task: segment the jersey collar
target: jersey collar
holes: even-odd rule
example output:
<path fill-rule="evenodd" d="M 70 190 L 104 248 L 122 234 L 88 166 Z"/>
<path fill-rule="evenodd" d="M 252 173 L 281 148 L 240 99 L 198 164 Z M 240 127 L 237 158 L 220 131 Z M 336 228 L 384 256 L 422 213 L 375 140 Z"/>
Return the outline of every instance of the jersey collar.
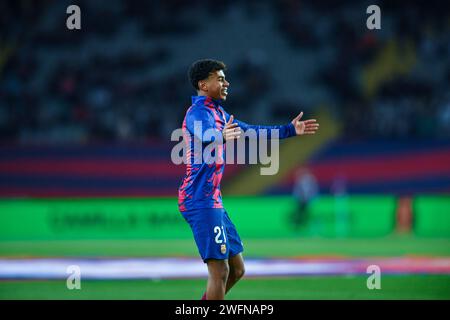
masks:
<path fill-rule="evenodd" d="M 192 104 L 201 104 L 210 107 L 219 108 L 221 100 L 214 99 L 210 97 L 206 96 L 192 96 Z"/>

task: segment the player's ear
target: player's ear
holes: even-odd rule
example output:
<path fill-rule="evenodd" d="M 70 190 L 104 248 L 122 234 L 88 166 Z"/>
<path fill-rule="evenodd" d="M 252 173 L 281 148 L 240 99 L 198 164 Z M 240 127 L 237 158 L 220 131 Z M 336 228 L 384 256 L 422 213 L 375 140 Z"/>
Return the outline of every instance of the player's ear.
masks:
<path fill-rule="evenodd" d="M 208 87 L 207 89 L 207 82 L 204 80 L 200 80 L 198 83 L 199 89 L 203 91 L 207 91 Z"/>

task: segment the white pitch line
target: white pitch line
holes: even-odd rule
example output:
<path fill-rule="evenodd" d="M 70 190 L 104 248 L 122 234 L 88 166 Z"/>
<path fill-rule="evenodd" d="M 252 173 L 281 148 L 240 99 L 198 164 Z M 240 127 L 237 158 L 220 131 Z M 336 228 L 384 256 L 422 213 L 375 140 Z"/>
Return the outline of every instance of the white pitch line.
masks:
<path fill-rule="evenodd" d="M 0 279 L 64 279 L 68 277 L 67 268 L 72 265 L 79 266 L 82 279 L 141 279 L 202 278 L 207 277 L 207 267 L 200 259 L 188 258 L 152 258 L 126 259 L 0 259 Z M 249 258 L 245 260 L 247 277 L 264 276 L 309 275 L 340 275 L 365 274 L 368 265 L 378 264 L 384 273 L 433 273 L 450 274 L 450 258 L 426 259 L 391 258 L 379 259 L 325 260 L 277 259 L 253 259 Z"/>

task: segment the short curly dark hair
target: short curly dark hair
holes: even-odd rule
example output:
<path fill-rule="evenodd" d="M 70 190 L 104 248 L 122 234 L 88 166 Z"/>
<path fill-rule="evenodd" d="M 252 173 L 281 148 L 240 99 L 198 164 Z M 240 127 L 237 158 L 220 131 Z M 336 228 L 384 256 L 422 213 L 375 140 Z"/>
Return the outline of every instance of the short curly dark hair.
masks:
<path fill-rule="evenodd" d="M 221 70 L 226 71 L 226 64 L 221 61 L 210 59 L 203 59 L 194 62 L 190 67 L 188 73 L 189 79 L 191 83 L 196 90 L 199 90 L 198 83 L 200 81 L 209 78 L 210 73 Z"/>

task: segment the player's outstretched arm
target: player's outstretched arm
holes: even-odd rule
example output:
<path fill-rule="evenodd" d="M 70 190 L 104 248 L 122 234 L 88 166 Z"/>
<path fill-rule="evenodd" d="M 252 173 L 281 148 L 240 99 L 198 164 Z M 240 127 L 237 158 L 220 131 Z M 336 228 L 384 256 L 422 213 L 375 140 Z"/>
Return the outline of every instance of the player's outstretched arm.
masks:
<path fill-rule="evenodd" d="M 279 130 L 279 139 L 283 139 L 295 136 L 310 134 L 314 134 L 318 130 L 319 126 L 315 119 L 300 121 L 303 115 L 303 111 L 287 125 L 264 126 L 262 125 L 251 125 L 239 120 L 234 119 L 233 115 L 228 115 L 224 110 L 225 116 L 228 120 L 223 130 L 223 134 L 224 140 L 239 139 L 242 133 L 245 133 L 247 130 L 252 129 L 256 131 L 259 137 L 260 130 L 263 129 L 267 135 L 267 138 L 271 138 L 272 129 Z"/>
<path fill-rule="evenodd" d="M 291 123 L 294 125 L 297 137 L 298 136 L 308 134 L 315 134 L 319 128 L 319 123 L 316 122 L 316 119 L 312 119 L 301 121 L 299 120 L 303 117 L 303 112 L 300 112 L 300 113 L 297 117 L 293 119 Z"/>

